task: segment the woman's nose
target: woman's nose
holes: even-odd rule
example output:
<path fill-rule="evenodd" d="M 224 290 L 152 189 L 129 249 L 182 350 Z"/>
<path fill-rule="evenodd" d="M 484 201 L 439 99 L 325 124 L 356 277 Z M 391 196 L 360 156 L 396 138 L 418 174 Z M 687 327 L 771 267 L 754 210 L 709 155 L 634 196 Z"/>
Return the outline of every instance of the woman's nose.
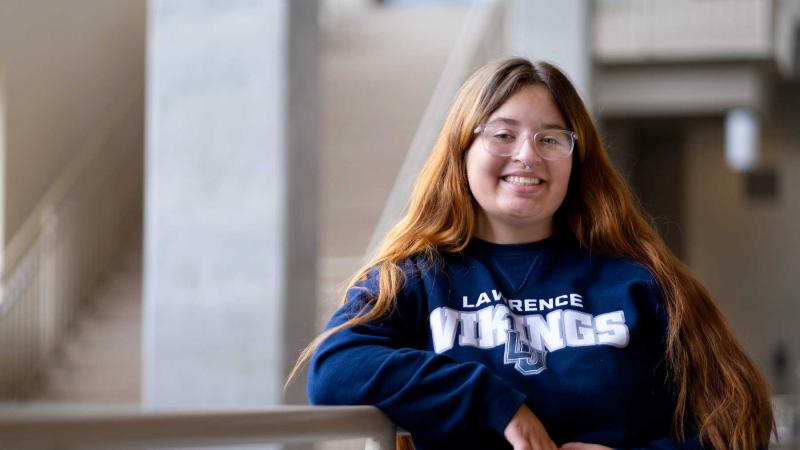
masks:
<path fill-rule="evenodd" d="M 529 166 L 533 163 L 538 163 L 544 161 L 539 155 L 535 147 L 534 141 L 532 136 L 526 136 L 519 145 L 515 158 L 527 166 Z"/>

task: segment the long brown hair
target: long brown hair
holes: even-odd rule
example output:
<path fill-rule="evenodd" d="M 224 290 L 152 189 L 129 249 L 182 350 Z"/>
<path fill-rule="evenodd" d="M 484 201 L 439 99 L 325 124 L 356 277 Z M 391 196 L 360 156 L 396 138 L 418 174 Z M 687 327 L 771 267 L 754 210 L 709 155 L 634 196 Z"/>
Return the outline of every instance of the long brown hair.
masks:
<path fill-rule="evenodd" d="M 406 214 L 387 234 L 374 257 L 350 280 L 349 287 L 366 278 L 368 271 L 377 270 L 380 288 L 369 309 L 320 335 L 302 352 L 290 380 L 325 338 L 344 328 L 373 321 L 390 312 L 404 277 L 398 263 L 411 256 L 422 254 L 433 260 L 442 252 L 459 252 L 470 242 L 476 225 L 476 209 L 466 180 L 465 155 L 474 138 L 473 130 L 522 87 L 540 85 L 548 89 L 567 124 L 578 136 L 567 196 L 554 217 L 554 227 L 569 231 L 581 246 L 590 252 L 634 259 L 648 267 L 659 283 L 667 306 L 669 321 L 666 343 L 666 359 L 670 383 L 675 386 L 676 404 L 673 420 L 674 435 L 682 440 L 685 436 L 684 423 L 694 423 L 704 442 L 718 450 L 750 450 L 766 446 L 775 427 L 766 381 L 737 341 L 708 291 L 668 249 L 640 207 L 625 181 L 612 165 L 594 124 L 574 87 L 560 70 L 545 62 L 533 62 L 520 58 L 512 58 L 482 66 L 461 87 L 430 156 L 416 181 Z M 406 438 L 402 443 L 407 449 L 409 442 Z"/>

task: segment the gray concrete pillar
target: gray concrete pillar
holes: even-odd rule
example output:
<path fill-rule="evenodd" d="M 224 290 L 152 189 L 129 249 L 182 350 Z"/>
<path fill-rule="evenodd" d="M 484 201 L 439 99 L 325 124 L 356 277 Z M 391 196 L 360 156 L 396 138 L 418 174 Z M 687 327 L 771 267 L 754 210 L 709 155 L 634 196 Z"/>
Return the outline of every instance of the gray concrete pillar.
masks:
<path fill-rule="evenodd" d="M 549 0 L 509 0 L 506 12 L 506 32 L 507 44 L 510 54 L 522 56 L 535 60 L 545 60 L 555 64 L 564 70 L 590 108 L 592 104 L 591 97 L 591 6 L 592 2 L 584 0 L 560 0 L 556 2 Z"/>
<path fill-rule="evenodd" d="M 6 210 L 6 193 L 5 189 L 6 179 L 6 172 L 5 165 L 7 148 L 6 145 L 6 122 L 5 107 L 6 103 L 5 94 L 5 83 L 2 62 L 0 59 L 0 244 L 0 273 L 4 273 L 5 268 L 4 264 L 5 256 L 6 238 L 5 234 Z M 0 295 L 2 295 L 2 289 L 0 289 Z"/>
<path fill-rule="evenodd" d="M 234 0 L 199 2 L 192 0 L 152 0 L 149 5 L 147 72 L 147 130 L 145 172 L 145 291 L 143 347 L 143 402 L 148 408 L 254 406 L 304 402 L 303 382 L 284 393 L 282 386 L 300 348 L 312 339 L 315 331 L 316 227 L 316 183 L 318 112 L 318 50 L 317 7 L 316 0 Z"/>

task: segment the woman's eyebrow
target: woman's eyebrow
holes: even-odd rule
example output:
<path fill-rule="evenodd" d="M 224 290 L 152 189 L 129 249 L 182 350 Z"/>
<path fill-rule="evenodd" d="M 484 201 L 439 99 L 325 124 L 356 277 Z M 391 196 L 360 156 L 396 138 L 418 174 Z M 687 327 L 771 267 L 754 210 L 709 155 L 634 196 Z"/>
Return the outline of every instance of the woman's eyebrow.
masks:
<path fill-rule="evenodd" d="M 494 124 L 499 122 L 507 125 L 514 126 L 520 126 L 521 122 L 515 119 L 506 117 L 495 117 L 486 123 Z M 561 124 L 549 123 L 541 123 L 539 129 L 565 129 L 565 126 Z"/>
<path fill-rule="evenodd" d="M 487 123 L 491 123 L 493 124 L 498 122 L 514 126 L 519 126 L 520 122 L 514 119 L 505 117 L 497 117 L 492 119 Z"/>

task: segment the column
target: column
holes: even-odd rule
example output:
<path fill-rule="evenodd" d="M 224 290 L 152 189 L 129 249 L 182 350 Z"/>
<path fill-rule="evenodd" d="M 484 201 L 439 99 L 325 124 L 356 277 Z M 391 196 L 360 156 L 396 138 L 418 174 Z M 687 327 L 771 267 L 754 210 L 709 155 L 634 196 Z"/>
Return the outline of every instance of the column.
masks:
<path fill-rule="evenodd" d="M 318 54 L 317 5 L 315 0 L 230 0 L 211 2 L 188 0 L 152 0 L 149 5 L 146 108 L 144 301 L 143 360 L 143 404 L 153 408 L 176 408 L 272 405 L 304 402 L 304 380 L 285 393 L 282 386 L 300 348 L 312 339 L 315 331 L 317 131 L 320 127 L 318 117 Z"/>
<path fill-rule="evenodd" d="M 561 0 L 557 2 L 546 0 L 510 0 L 507 5 L 506 16 L 507 28 L 506 32 L 507 44 L 510 54 L 524 56 L 533 60 L 545 60 L 555 64 L 564 71 L 578 90 L 587 106 L 591 107 L 591 48 L 590 44 L 591 30 L 591 2 L 583 0 Z"/>

